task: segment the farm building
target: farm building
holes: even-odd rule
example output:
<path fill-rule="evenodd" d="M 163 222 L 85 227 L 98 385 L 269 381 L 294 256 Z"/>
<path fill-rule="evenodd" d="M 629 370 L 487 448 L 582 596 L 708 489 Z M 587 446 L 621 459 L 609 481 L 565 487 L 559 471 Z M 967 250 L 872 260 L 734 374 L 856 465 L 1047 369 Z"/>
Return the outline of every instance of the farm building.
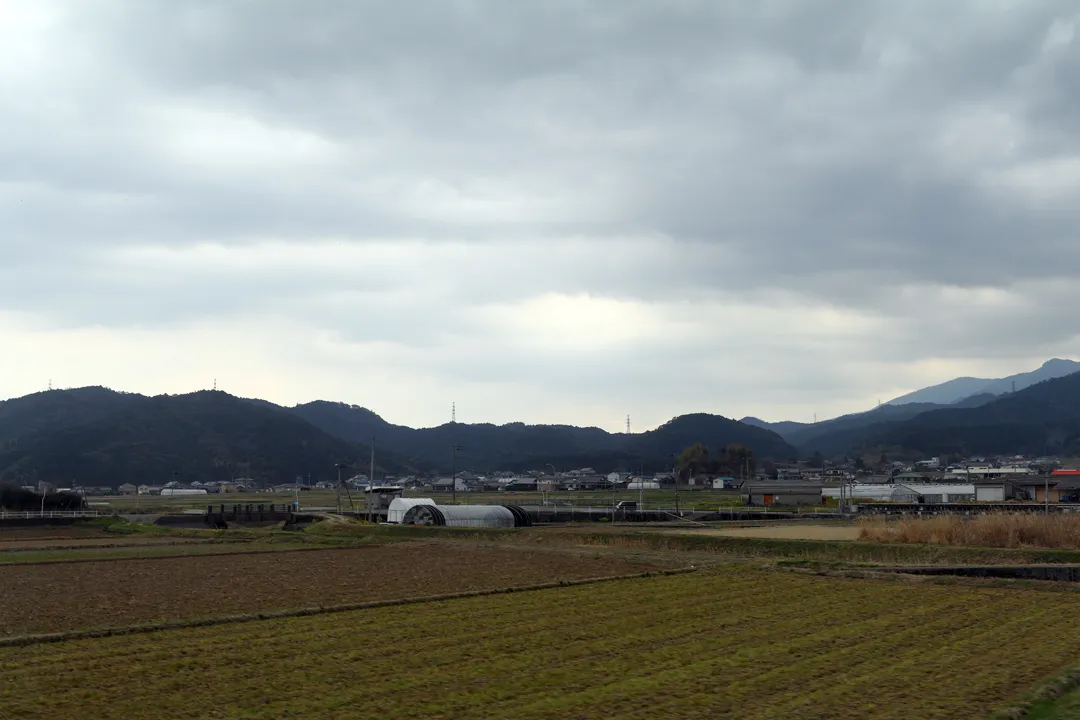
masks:
<path fill-rule="evenodd" d="M 749 505 L 762 505 L 766 506 L 779 505 L 793 506 L 802 505 L 820 505 L 822 501 L 822 485 L 806 482 L 759 482 L 745 484 L 743 488 L 743 501 Z"/>
<path fill-rule="evenodd" d="M 630 491 L 635 490 L 657 490 L 661 489 L 660 483 L 655 481 L 637 480 L 629 482 L 626 486 L 626 490 Z"/>
<path fill-rule="evenodd" d="M 529 515 L 522 509 L 516 506 L 486 505 L 436 505 L 419 504 L 406 509 L 399 523 L 407 525 L 430 525 L 454 527 L 501 527 L 508 528 L 528 526 L 532 524 Z"/>

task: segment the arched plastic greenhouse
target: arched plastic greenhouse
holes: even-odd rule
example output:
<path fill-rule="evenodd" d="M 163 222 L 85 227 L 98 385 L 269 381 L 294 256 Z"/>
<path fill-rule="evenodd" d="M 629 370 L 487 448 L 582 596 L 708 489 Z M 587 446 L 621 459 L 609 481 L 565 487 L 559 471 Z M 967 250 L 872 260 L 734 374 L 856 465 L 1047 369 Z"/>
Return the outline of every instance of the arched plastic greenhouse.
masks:
<path fill-rule="evenodd" d="M 417 504 L 405 510 L 399 523 L 409 525 L 429 525 L 455 527 L 502 527 L 509 528 L 531 526 L 531 518 L 522 508 L 515 506 L 487 505 L 449 505 Z"/>

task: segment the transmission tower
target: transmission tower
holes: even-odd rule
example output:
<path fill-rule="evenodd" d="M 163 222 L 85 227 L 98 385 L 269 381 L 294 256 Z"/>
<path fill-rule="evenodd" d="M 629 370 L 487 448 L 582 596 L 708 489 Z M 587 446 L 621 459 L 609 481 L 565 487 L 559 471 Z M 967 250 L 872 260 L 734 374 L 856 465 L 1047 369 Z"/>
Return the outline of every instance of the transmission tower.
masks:
<path fill-rule="evenodd" d="M 626 434 L 631 434 L 631 419 L 630 415 L 627 415 L 626 422 Z"/>
<path fill-rule="evenodd" d="M 456 402 L 452 402 L 452 416 L 451 423 L 456 423 Z"/>

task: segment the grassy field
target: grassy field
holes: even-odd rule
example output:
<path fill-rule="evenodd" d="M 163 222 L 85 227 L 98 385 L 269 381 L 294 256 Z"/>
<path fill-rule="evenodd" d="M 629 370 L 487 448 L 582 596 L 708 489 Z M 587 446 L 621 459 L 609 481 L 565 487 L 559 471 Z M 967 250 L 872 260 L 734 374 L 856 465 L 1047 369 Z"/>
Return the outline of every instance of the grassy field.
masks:
<path fill-rule="evenodd" d="M 1022 590 L 998 590 L 828 578 L 735 567 L 688 574 L 304 617 L 0 649 L 0 707 L 13 718 L 302 718 L 717 718 L 971 718 L 984 716 L 1080 658 L 1080 630 L 1058 621 L 1074 608 L 1073 594 Z"/>
<path fill-rule="evenodd" d="M 1032 707 L 1027 716 L 1028 720 L 1077 720 L 1080 716 L 1080 689 L 1076 689 L 1055 700 L 1048 700 L 1038 703 Z"/>

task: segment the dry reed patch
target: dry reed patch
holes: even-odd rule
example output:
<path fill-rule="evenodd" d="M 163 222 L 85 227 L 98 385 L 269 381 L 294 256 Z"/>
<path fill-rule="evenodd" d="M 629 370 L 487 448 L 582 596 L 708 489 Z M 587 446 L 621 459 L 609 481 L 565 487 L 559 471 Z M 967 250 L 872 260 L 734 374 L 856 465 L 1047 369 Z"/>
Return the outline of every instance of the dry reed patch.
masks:
<path fill-rule="evenodd" d="M 1080 514 L 1060 514 L 1046 515 L 1026 513 L 996 513 L 967 518 L 956 516 L 939 516 L 921 519 L 906 519 L 898 520 L 870 519 L 859 524 L 859 539 L 880 542 L 980 546 L 1007 548 L 1031 547 L 1080 549 Z"/>

